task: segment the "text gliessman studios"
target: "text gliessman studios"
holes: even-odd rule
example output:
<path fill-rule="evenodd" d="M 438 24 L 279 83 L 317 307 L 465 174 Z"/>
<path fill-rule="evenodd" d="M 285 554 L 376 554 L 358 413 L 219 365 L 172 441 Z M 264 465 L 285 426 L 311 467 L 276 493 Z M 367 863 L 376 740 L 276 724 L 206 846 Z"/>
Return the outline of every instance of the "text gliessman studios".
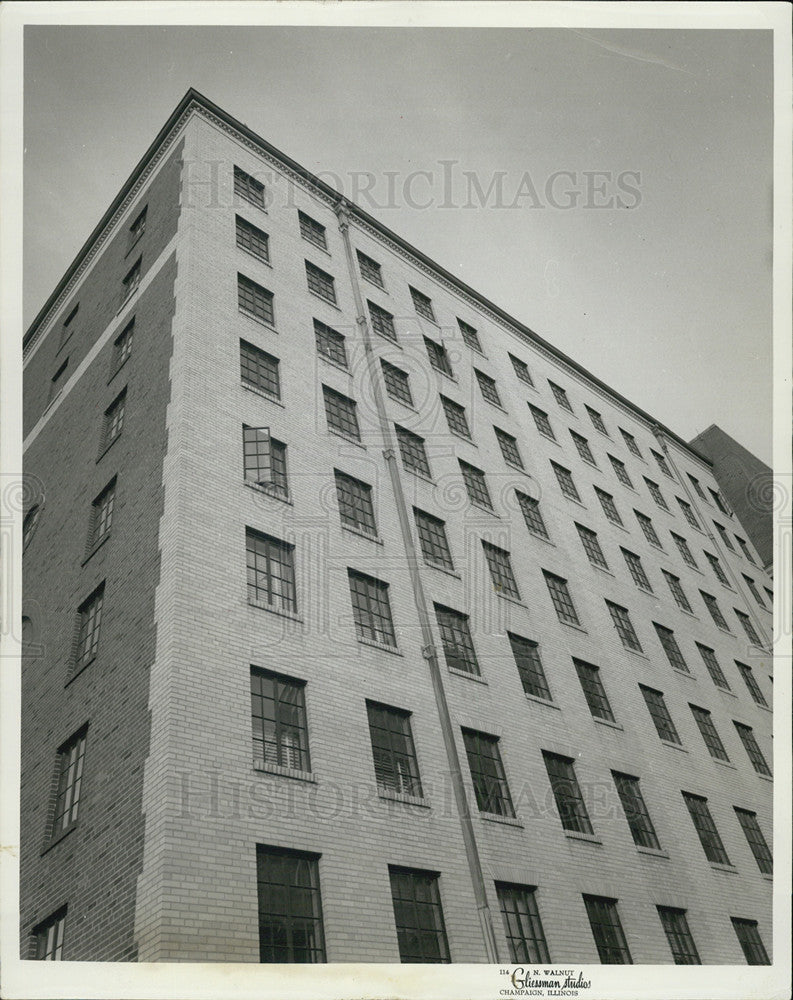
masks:
<path fill-rule="evenodd" d="M 580 972 L 574 979 L 574 970 L 539 970 L 535 969 L 528 971 L 522 967 L 517 967 L 509 974 L 513 989 L 506 988 L 499 991 L 501 996 L 543 996 L 547 997 L 566 996 L 577 997 L 580 990 L 588 989 L 591 985 L 591 981 L 585 980 Z"/>

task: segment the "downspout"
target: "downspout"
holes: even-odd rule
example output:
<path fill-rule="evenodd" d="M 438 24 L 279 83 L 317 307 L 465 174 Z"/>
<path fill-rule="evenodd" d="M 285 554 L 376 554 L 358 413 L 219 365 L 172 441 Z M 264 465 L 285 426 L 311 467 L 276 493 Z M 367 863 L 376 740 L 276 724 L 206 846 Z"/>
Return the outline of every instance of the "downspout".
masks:
<path fill-rule="evenodd" d="M 666 441 L 664 433 L 658 425 L 654 425 L 652 430 L 662 449 L 666 458 L 670 462 L 685 493 L 691 505 L 698 515 L 706 533 L 733 583 L 736 591 L 742 597 L 759 635 L 763 638 L 766 650 L 771 653 L 771 642 L 765 628 L 756 611 L 754 598 L 747 598 L 745 585 L 739 582 L 733 570 L 728 556 L 723 549 L 721 541 L 711 531 L 707 519 L 703 515 L 696 498 L 689 488 L 687 483 L 676 464 Z"/>
<path fill-rule="evenodd" d="M 344 244 L 349 275 L 356 307 L 356 320 L 364 347 L 377 415 L 384 445 L 383 454 L 392 486 L 422 638 L 422 655 L 428 665 L 461 828 L 466 855 L 470 871 L 488 962 L 495 965 L 499 960 L 491 914 L 487 899 L 485 882 L 455 738 L 455 732 L 449 709 L 430 623 L 430 616 L 419 570 L 419 565 L 396 456 L 396 441 L 388 417 L 371 335 L 356 271 L 349 233 L 350 214 L 344 199 L 340 199 L 335 208 Z"/>

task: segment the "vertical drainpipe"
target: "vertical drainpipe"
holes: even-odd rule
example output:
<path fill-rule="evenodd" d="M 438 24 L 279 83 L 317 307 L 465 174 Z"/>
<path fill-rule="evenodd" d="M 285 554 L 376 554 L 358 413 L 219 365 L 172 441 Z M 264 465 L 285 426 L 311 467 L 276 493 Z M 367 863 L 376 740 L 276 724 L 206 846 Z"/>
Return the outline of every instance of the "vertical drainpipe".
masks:
<path fill-rule="evenodd" d="M 711 532 L 707 519 L 703 515 L 696 498 L 691 491 L 673 458 L 662 429 L 658 425 L 654 425 L 652 430 L 666 457 L 671 464 L 684 491 L 692 506 L 696 511 L 708 537 L 721 560 L 723 566 L 726 570 L 733 582 L 736 592 L 743 597 L 745 604 L 759 634 L 763 639 L 769 652 L 771 651 L 771 642 L 765 627 L 756 611 L 754 598 L 747 597 L 745 586 L 739 582 L 719 539 Z"/>
<path fill-rule="evenodd" d="M 406 555 L 410 578 L 422 636 L 422 654 L 428 665 L 440 722 L 441 733 L 444 744 L 481 926 L 488 962 L 494 964 L 499 961 L 491 914 L 487 899 L 484 877 L 455 739 L 455 733 L 447 701 L 430 623 L 428 606 L 420 575 L 416 550 L 410 524 L 407 505 L 396 460 L 395 439 L 387 414 L 377 363 L 357 275 L 349 233 L 350 213 L 343 197 L 335 207 L 344 244 L 349 275 L 356 307 L 356 321 L 364 347 L 369 377 L 384 446 L 383 454 L 389 474 L 397 509 L 399 524 Z"/>

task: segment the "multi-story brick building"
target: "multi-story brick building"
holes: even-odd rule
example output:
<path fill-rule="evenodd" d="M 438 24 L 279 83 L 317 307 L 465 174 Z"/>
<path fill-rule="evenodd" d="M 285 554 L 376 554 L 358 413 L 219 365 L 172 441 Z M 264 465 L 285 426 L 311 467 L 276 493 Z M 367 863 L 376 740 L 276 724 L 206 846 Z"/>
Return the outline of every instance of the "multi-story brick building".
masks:
<path fill-rule="evenodd" d="M 735 515 L 721 513 L 714 533 L 711 465 L 686 442 L 194 91 L 179 105 L 25 335 L 25 470 L 32 502 L 25 516 L 21 910 L 23 956 L 69 960 L 238 961 L 763 963 L 771 949 L 771 584 Z"/>

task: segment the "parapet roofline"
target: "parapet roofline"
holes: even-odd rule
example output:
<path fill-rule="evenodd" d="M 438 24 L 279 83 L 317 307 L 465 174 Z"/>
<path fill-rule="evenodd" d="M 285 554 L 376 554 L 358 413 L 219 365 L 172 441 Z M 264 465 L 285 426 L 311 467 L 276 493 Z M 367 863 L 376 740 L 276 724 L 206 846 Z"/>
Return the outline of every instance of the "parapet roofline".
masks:
<path fill-rule="evenodd" d="M 712 468 L 712 462 L 689 443 L 600 379 L 523 323 L 519 321 L 412 245 L 335 189 L 260 136 L 191 86 L 171 114 L 85 242 L 24 335 L 22 344 L 24 349 L 104 228 L 108 223 L 169 133 L 192 104 L 199 105 L 224 122 L 338 204 L 344 205 L 349 213 L 380 233 L 462 292 L 499 317 L 508 326 L 512 327 L 578 373 L 586 380 L 637 414 L 707 466 Z"/>

